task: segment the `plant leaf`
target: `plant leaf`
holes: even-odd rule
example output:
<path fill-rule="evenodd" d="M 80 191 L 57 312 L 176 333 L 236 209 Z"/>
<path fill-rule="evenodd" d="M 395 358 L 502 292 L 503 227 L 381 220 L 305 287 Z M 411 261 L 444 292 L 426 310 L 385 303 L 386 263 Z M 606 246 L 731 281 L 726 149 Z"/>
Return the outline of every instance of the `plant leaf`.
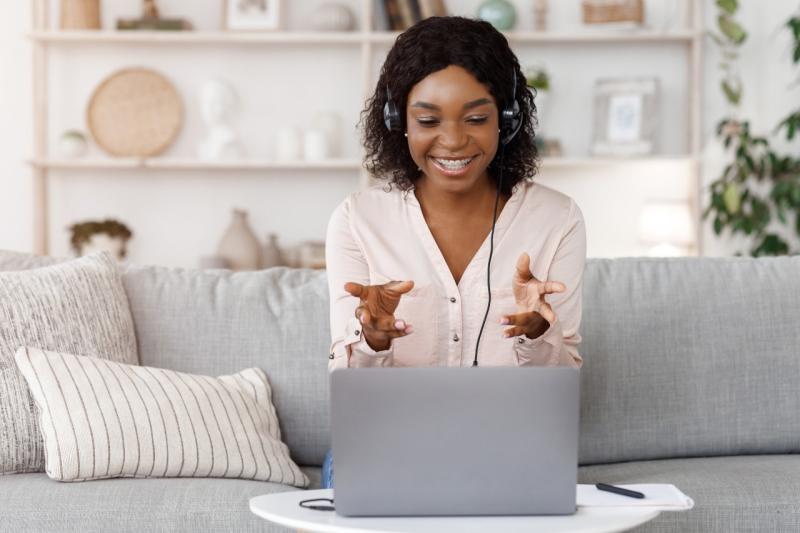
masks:
<path fill-rule="evenodd" d="M 734 14 L 738 8 L 738 0 L 717 0 L 716 5 L 721 9 L 730 14 Z"/>
<path fill-rule="evenodd" d="M 741 95 L 741 86 L 733 87 L 729 81 L 730 80 L 723 80 L 721 83 L 721 87 L 725 95 L 728 102 L 734 105 L 738 105 L 740 101 Z"/>
<path fill-rule="evenodd" d="M 723 14 L 718 17 L 718 25 L 723 34 L 734 44 L 739 45 L 743 43 L 747 36 L 747 35 L 743 28 L 727 14 Z"/>

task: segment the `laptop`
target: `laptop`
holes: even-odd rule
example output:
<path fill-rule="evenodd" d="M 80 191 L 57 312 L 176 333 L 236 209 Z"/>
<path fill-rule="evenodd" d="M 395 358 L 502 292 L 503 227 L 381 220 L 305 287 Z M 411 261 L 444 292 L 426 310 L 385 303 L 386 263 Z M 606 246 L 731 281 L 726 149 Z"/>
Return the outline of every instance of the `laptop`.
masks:
<path fill-rule="evenodd" d="M 531 367 L 470 367 L 462 368 L 367 368 L 337 369 L 331 373 L 331 411 L 335 509 L 339 515 L 350 516 L 564 515 L 576 512 L 577 458 L 580 410 L 578 369 Z"/>

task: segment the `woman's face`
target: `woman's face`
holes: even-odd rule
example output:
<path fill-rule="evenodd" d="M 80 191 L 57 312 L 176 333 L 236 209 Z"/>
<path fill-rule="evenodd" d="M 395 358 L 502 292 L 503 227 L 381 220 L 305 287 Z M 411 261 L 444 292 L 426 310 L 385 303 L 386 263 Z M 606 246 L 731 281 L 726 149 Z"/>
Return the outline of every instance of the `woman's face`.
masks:
<path fill-rule="evenodd" d="M 406 118 L 409 148 L 412 158 L 430 184 L 452 192 L 464 192 L 489 179 L 486 169 L 495 156 L 499 141 L 498 127 L 499 120 L 497 106 L 489 90 L 462 67 L 452 65 L 429 75 L 412 87 L 406 108 Z"/>

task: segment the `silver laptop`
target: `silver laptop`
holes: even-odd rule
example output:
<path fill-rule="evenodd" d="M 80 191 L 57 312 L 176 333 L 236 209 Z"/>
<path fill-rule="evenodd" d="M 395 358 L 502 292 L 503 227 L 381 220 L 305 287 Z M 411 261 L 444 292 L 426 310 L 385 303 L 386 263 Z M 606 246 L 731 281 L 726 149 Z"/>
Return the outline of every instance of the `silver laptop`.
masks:
<path fill-rule="evenodd" d="M 576 510 L 577 456 L 579 425 L 579 370 L 567 368 L 468 367 L 464 368 L 372 368 L 335 370 L 331 376 L 331 401 L 335 512 L 345 516 L 498 515 L 573 514 Z"/>

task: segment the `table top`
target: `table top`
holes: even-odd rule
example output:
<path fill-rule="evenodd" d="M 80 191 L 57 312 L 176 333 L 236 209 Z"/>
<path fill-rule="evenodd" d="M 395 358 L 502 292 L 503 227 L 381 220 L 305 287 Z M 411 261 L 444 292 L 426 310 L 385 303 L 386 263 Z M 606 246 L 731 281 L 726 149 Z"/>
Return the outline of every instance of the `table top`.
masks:
<path fill-rule="evenodd" d="M 333 489 L 321 489 L 284 492 L 258 496 L 250 499 L 250 508 L 253 513 L 269 521 L 292 528 L 323 533 L 351 533 L 404 532 L 411 533 L 457 531 L 466 533 L 491 531 L 504 532 L 595 533 L 625 531 L 642 524 L 658 516 L 660 510 L 643 508 L 623 508 L 579 507 L 575 514 L 562 516 L 477 516 L 455 517 L 343 517 L 332 511 L 321 511 L 302 508 L 297 504 L 302 500 L 317 498 L 333 498 Z"/>

